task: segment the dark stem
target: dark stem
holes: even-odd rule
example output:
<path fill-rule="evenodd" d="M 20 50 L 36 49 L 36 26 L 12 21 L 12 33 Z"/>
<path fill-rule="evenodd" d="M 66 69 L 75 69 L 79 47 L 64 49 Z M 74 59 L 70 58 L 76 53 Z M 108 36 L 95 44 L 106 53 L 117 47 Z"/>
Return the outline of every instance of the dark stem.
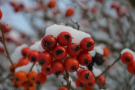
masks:
<path fill-rule="evenodd" d="M 2 36 L 2 43 L 5 49 L 7 57 L 9 61 L 15 70 L 15 67 L 11 59 L 8 51 L 6 46 L 4 33 L 1 29 L 1 25 L 0 24 L 0 29 Z"/>
<path fill-rule="evenodd" d="M 79 26 L 78 22 L 76 22 L 71 19 L 70 18 L 71 22 L 72 22 L 78 27 L 75 29 L 79 30 L 80 28 L 80 24 Z"/>
<path fill-rule="evenodd" d="M 31 67 L 29 71 L 29 72 L 32 71 L 33 68 L 36 62 L 34 62 Z"/>

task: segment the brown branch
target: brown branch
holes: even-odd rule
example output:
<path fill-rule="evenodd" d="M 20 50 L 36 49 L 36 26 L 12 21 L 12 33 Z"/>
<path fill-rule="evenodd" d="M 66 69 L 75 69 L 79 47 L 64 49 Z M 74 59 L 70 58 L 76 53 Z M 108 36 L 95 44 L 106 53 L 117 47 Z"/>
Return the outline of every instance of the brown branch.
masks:
<path fill-rule="evenodd" d="M 112 64 L 108 66 L 109 67 L 105 69 L 100 75 L 95 78 L 97 78 L 107 72 L 114 64 L 120 60 L 121 55 L 119 55 L 119 56 Z"/>
<path fill-rule="evenodd" d="M 13 67 L 15 71 L 15 67 L 10 57 L 8 50 L 6 46 L 4 33 L 1 29 L 1 25 L 0 28 L 0 29 L 2 36 L 2 43 L 6 52 L 7 57 L 12 66 L 13 66 Z"/>
<path fill-rule="evenodd" d="M 34 62 L 31 67 L 29 71 L 29 72 L 32 71 L 33 68 L 36 62 Z"/>
<path fill-rule="evenodd" d="M 67 86 L 68 90 L 71 90 L 69 89 L 74 90 L 75 90 L 71 84 L 71 81 L 69 81 L 69 74 L 67 70 L 65 68 L 65 73 L 63 79 L 64 77 L 64 79 L 67 83 L 66 88 Z"/>
<path fill-rule="evenodd" d="M 80 24 L 79 26 L 78 22 L 73 21 L 70 17 L 71 22 L 72 22 L 78 27 L 75 29 L 79 30 L 80 28 Z"/>
<path fill-rule="evenodd" d="M 9 74 L 6 76 L 6 77 L 1 80 L 0 79 L 0 83 L 4 83 L 2 82 L 4 81 L 13 75 Z"/>

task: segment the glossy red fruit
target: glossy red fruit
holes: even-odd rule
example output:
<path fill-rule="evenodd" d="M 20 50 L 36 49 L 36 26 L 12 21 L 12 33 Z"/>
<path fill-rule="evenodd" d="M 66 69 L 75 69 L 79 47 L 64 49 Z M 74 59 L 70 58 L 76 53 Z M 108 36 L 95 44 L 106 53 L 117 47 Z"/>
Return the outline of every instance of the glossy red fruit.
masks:
<path fill-rule="evenodd" d="M 24 47 L 21 51 L 21 53 L 23 57 L 27 57 L 30 51 L 30 48 L 28 47 Z"/>
<path fill-rule="evenodd" d="M 57 41 L 60 45 L 65 46 L 71 43 L 72 41 L 72 37 L 70 33 L 68 32 L 62 32 L 58 35 L 57 40 Z"/>
<path fill-rule="evenodd" d="M 106 81 L 104 76 L 99 76 L 97 80 L 100 86 L 103 87 L 105 85 Z"/>
<path fill-rule="evenodd" d="M 15 74 L 15 69 L 14 70 L 13 65 L 10 65 L 9 70 L 12 76 L 13 75 Z M 18 67 L 19 65 L 15 63 L 14 64 L 15 68 Z"/>
<path fill-rule="evenodd" d="M 39 54 L 40 53 L 36 50 L 31 50 L 29 53 L 28 57 L 29 61 L 34 62 L 36 62 Z"/>
<path fill-rule="evenodd" d="M 84 83 L 82 83 L 77 77 L 76 81 L 75 79 L 76 87 L 80 88 L 78 87 L 84 87 Z"/>
<path fill-rule="evenodd" d="M 110 53 L 110 50 L 107 48 L 103 48 L 105 58 L 106 57 L 108 57 Z"/>
<path fill-rule="evenodd" d="M 80 46 L 76 43 L 72 43 L 68 45 L 67 50 L 68 54 L 72 57 L 78 56 L 79 55 L 81 51 Z"/>
<path fill-rule="evenodd" d="M 89 37 L 85 37 L 87 38 L 82 39 L 80 43 L 80 47 L 85 51 L 89 51 L 93 50 L 94 47 L 94 43 L 95 44 L 93 39 Z"/>
<path fill-rule="evenodd" d="M 94 86 L 96 82 L 94 78 L 91 80 L 86 84 L 84 84 L 90 86 L 88 87 L 93 87 Z"/>
<path fill-rule="evenodd" d="M 37 72 L 33 71 L 30 71 L 28 74 L 28 78 L 29 82 L 34 83 L 35 83 L 35 77 L 37 76 Z"/>
<path fill-rule="evenodd" d="M 35 80 L 37 84 L 41 84 L 45 83 L 46 79 L 46 75 L 42 73 L 38 73 L 36 77 L 35 76 Z"/>
<path fill-rule="evenodd" d="M 86 70 L 81 68 L 77 71 L 77 76 L 79 77 L 81 72 L 84 70 Z"/>
<path fill-rule="evenodd" d="M 6 23 L 1 23 L 1 30 L 2 30 L 6 33 L 10 32 L 12 29 L 13 28 L 9 26 L 8 27 Z"/>
<path fill-rule="evenodd" d="M 61 60 L 65 58 L 67 56 L 67 52 L 65 47 L 61 46 L 56 46 L 52 53 L 53 57 L 57 60 Z"/>
<path fill-rule="evenodd" d="M 83 90 L 93 90 L 93 87 L 91 86 L 85 85 L 85 89 Z"/>
<path fill-rule="evenodd" d="M 72 72 L 78 71 L 77 70 L 79 67 L 79 63 L 77 59 L 72 57 L 67 58 L 64 62 L 64 65 L 67 71 Z"/>
<path fill-rule="evenodd" d="M 0 8 L 0 21 L 2 18 L 2 10 Z"/>
<path fill-rule="evenodd" d="M 41 71 L 43 74 L 47 75 L 51 75 L 52 74 L 51 65 L 47 66 L 43 65 Z"/>
<path fill-rule="evenodd" d="M 91 80 L 93 79 L 93 75 L 91 71 L 87 70 L 83 70 L 79 75 L 79 80 L 83 83 L 87 83 Z"/>
<path fill-rule="evenodd" d="M 29 64 L 29 60 L 26 58 L 21 58 L 18 63 L 19 66 L 21 66 Z"/>
<path fill-rule="evenodd" d="M 51 64 L 52 72 L 55 76 L 56 74 L 56 78 L 57 77 L 62 74 L 63 74 L 65 69 L 63 63 L 60 61 L 55 61 Z"/>
<path fill-rule="evenodd" d="M 68 17 L 70 17 L 74 15 L 74 9 L 73 8 L 69 8 L 68 10 L 67 8 L 66 15 Z"/>
<path fill-rule="evenodd" d="M 90 56 L 89 52 L 85 51 L 82 51 L 78 56 L 77 58 L 80 64 L 86 66 L 84 65 L 89 65 L 91 63 L 92 59 L 91 54 Z"/>
<path fill-rule="evenodd" d="M 48 52 L 44 51 L 40 53 L 38 57 L 38 62 L 42 67 L 43 65 L 46 66 L 50 65 L 53 59 L 52 55 Z"/>
<path fill-rule="evenodd" d="M 67 88 L 63 86 L 64 87 L 61 87 L 57 90 L 69 90 Z"/>
<path fill-rule="evenodd" d="M 55 36 L 54 38 L 53 35 L 48 35 L 44 37 L 43 38 L 41 44 L 43 48 L 44 49 L 48 51 L 49 51 L 55 48 L 55 47 L 57 43 Z"/>
<path fill-rule="evenodd" d="M 56 1 L 54 0 L 50 0 L 48 4 L 49 9 L 50 8 L 54 8 L 56 5 Z"/>
<path fill-rule="evenodd" d="M 127 68 L 128 72 L 135 75 L 135 61 L 134 61 L 128 65 Z"/>
<path fill-rule="evenodd" d="M 20 71 L 16 72 L 14 76 L 15 80 L 15 83 L 21 84 L 25 82 L 27 78 L 27 73 L 23 71 Z"/>
<path fill-rule="evenodd" d="M 24 86 L 24 90 L 35 90 L 36 88 L 36 83 L 32 83 L 28 81 L 27 81 L 22 85 Z"/>
<path fill-rule="evenodd" d="M 124 64 L 130 64 L 133 60 L 133 56 L 130 52 L 126 52 L 121 55 L 121 59 Z"/>

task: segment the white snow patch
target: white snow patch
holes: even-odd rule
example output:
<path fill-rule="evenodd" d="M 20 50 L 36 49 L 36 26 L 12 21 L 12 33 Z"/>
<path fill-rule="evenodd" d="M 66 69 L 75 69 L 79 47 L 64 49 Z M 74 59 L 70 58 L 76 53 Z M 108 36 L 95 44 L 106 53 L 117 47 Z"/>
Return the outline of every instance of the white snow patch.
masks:
<path fill-rule="evenodd" d="M 100 75 L 102 72 L 100 69 L 93 67 L 93 72 L 96 77 Z"/>
<path fill-rule="evenodd" d="M 96 52 L 102 55 L 104 54 L 103 48 L 99 46 L 95 46 L 94 49 Z"/>

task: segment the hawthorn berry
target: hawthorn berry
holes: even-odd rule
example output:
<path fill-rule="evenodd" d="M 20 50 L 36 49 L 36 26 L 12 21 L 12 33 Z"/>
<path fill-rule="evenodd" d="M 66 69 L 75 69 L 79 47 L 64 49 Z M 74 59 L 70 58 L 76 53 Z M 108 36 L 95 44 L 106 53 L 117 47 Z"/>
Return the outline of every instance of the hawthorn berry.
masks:
<path fill-rule="evenodd" d="M 53 35 L 48 35 L 44 37 L 43 38 L 41 42 L 41 44 L 43 48 L 44 49 L 48 51 L 49 51 L 55 48 L 55 47 L 57 43 L 55 36 L 54 38 Z"/>
<path fill-rule="evenodd" d="M 65 58 L 67 56 L 67 52 L 65 47 L 61 46 L 56 46 L 52 52 L 53 57 L 57 60 L 61 60 Z"/>
<path fill-rule="evenodd" d="M 12 75 L 16 74 L 15 73 L 15 69 L 14 71 L 13 65 L 10 65 L 9 70 Z M 18 64 L 14 63 L 15 68 L 19 66 Z"/>
<path fill-rule="evenodd" d="M 75 80 L 76 87 L 83 87 L 84 86 L 84 82 L 83 84 L 78 78 Z"/>
<path fill-rule="evenodd" d="M 30 51 L 30 48 L 28 47 L 24 47 L 21 51 L 21 53 L 23 57 L 27 57 Z"/>
<path fill-rule="evenodd" d="M 127 67 L 128 72 L 135 75 L 135 61 L 134 61 L 130 63 Z"/>
<path fill-rule="evenodd" d="M 86 83 L 85 88 L 85 90 L 93 90 L 93 86 L 88 86 Z"/>
<path fill-rule="evenodd" d="M 79 67 L 79 63 L 77 59 L 72 57 L 67 58 L 64 62 L 64 65 L 67 71 L 72 72 L 77 71 L 77 70 Z"/>
<path fill-rule="evenodd" d="M 26 58 L 21 58 L 18 63 L 19 66 L 21 66 L 29 64 L 29 60 Z"/>
<path fill-rule="evenodd" d="M 24 90 L 35 90 L 36 86 L 36 83 L 32 83 L 28 81 L 27 81 L 22 85 L 24 86 Z"/>
<path fill-rule="evenodd" d="M 121 55 L 121 59 L 124 64 L 128 64 L 132 62 L 133 60 L 133 56 L 130 52 L 126 52 Z"/>
<path fill-rule="evenodd" d="M 93 75 L 91 71 L 87 70 L 83 70 L 79 75 L 80 76 L 78 76 L 80 81 L 83 83 L 87 83 L 91 80 L 93 79 Z"/>
<path fill-rule="evenodd" d="M 67 88 L 63 86 L 64 87 L 61 87 L 57 90 L 69 90 Z"/>
<path fill-rule="evenodd" d="M 107 48 L 103 48 L 105 58 L 106 57 L 108 57 L 110 53 L 110 50 Z"/>
<path fill-rule="evenodd" d="M 81 51 L 80 46 L 76 43 L 72 43 L 68 45 L 67 50 L 68 54 L 72 57 L 78 56 L 79 55 Z"/>
<path fill-rule="evenodd" d="M 68 32 L 61 32 L 57 37 L 57 41 L 59 44 L 60 45 L 65 46 L 71 43 L 72 41 L 72 37 L 70 33 Z"/>
<path fill-rule="evenodd" d="M 103 87 L 105 85 L 106 81 L 104 76 L 99 76 L 97 80 L 100 86 Z"/>
<path fill-rule="evenodd" d="M 1 23 L 1 30 L 6 33 L 10 32 L 12 28 L 12 27 L 6 25 L 6 23 Z M 10 40 L 12 39 L 8 38 L 10 42 Z"/>
<path fill-rule="evenodd" d="M 89 65 L 91 63 L 92 59 L 91 54 L 90 56 L 89 52 L 85 51 L 82 51 L 78 56 L 77 58 L 80 64 L 86 66 L 84 65 Z"/>
<path fill-rule="evenodd" d="M 2 18 L 2 10 L 0 8 L 0 21 Z"/>
<path fill-rule="evenodd" d="M 38 73 L 35 78 L 35 82 L 38 84 L 42 84 L 45 83 L 46 79 L 46 75 L 42 73 Z"/>
<path fill-rule="evenodd" d="M 29 53 L 28 57 L 29 61 L 34 62 L 36 62 L 39 54 L 40 53 L 36 50 L 31 50 Z"/>
<path fill-rule="evenodd" d="M 27 73 L 23 71 L 20 71 L 16 72 L 14 76 L 15 80 L 16 83 L 21 84 L 25 82 L 27 78 Z"/>
<path fill-rule="evenodd" d="M 15 88 L 21 88 L 23 85 L 23 83 L 16 83 L 16 80 L 14 79 L 13 78 L 12 83 L 13 83 Z"/>
<path fill-rule="evenodd" d="M 54 8 L 56 5 L 56 1 L 54 0 L 50 0 L 48 4 L 49 9 L 50 8 Z"/>
<path fill-rule="evenodd" d="M 52 55 L 48 52 L 44 51 L 40 53 L 38 57 L 38 61 L 39 65 L 44 66 L 42 65 L 46 66 L 50 65 L 53 59 Z"/>
<path fill-rule="evenodd" d="M 84 84 L 90 86 L 88 87 L 93 87 L 94 86 L 96 82 L 94 78 L 92 80 L 88 80 L 90 81 L 86 84 Z"/>
<path fill-rule="evenodd" d="M 80 47 L 85 51 L 89 51 L 93 50 L 94 46 L 94 44 L 95 44 L 93 39 L 91 37 L 87 37 L 83 39 L 82 39 L 80 43 Z"/>
<path fill-rule="evenodd" d="M 35 78 L 37 74 L 38 73 L 34 71 L 30 71 L 28 74 L 28 78 L 29 82 L 34 83 L 35 83 Z"/>
<path fill-rule="evenodd" d="M 62 74 L 63 74 L 63 73 L 65 69 L 63 63 L 60 61 L 54 61 L 51 65 L 52 72 L 55 76 L 56 74 L 56 78 L 57 77 Z"/>
<path fill-rule="evenodd" d="M 69 17 L 73 16 L 74 14 L 74 9 L 72 8 L 68 8 L 66 11 L 66 16 Z"/>
<path fill-rule="evenodd" d="M 79 77 L 81 72 L 85 69 L 81 68 L 77 71 L 77 76 Z"/>
<path fill-rule="evenodd" d="M 52 74 L 51 65 L 47 66 L 43 65 L 41 71 L 43 74 L 47 75 L 51 75 Z"/>

